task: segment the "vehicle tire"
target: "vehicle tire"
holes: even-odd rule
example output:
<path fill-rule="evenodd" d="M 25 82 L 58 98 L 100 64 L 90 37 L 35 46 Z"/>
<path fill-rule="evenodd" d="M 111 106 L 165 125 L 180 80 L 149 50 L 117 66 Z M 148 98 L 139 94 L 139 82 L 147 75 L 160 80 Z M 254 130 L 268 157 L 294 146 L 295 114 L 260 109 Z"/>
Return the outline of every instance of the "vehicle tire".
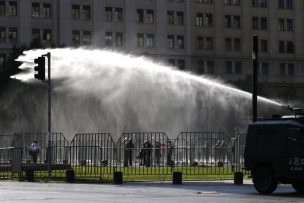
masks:
<path fill-rule="evenodd" d="M 304 181 L 299 181 L 292 183 L 292 187 L 298 192 L 304 194 Z"/>
<path fill-rule="evenodd" d="M 254 186 L 257 191 L 262 194 L 269 194 L 273 192 L 277 187 L 278 183 L 278 181 L 277 179 L 273 177 L 273 173 L 269 167 L 265 166 L 260 166 L 254 171 L 253 176 L 253 180 Z"/>

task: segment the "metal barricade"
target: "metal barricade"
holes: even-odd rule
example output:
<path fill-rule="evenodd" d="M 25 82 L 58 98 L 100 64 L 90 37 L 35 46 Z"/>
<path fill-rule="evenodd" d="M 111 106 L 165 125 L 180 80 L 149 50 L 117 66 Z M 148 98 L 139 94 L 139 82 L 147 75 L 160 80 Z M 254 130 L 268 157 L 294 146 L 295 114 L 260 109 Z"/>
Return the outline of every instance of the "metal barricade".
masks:
<path fill-rule="evenodd" d="M 123 133 L 119 139 L 116 144 L 117 150 L 116 158 L 117 160 L 117 171 L 119 171 L 126 175 L 132 176 L 133 175 L 164 175 L 171 174 L 174 166 L 174 158 L 172 142 L 168 139 L 167 135 L 163 132 L 137 132 L 133 133 Z"/>
<path fill-rule="evenodd" d="M 80 134 L 76 134 L 70 144 L 70 161 L 73 168 L 77 177 L 86 178 L 98 178 L 101 180 L 108 177 L 113 174 L 114 170 L 115 158 L 115 143 L 112 137 L 109 133 L 84 133 Z"/>
<path fill-rule="evenodd" d="M 238 133 L 236 138 L 234 140 L 232 148 L 233 156 L 233 168 L 235 172 L 242 172 L 245 174 L 249 174 L 249 171 L 244 170 L 244 152 L 246 139 L 247 133 Z"/>
<path fill-rule="evenodd" d="M 7 179 L 11 178 L 12 174 L 11 172 L 12 166 L 12 161 L 11 152 L 14 135 L 0 135 L 0 179 Z"/>
<path fill-rule="evenodd" d="M 33 171 L 35 177 L 45 178 L 48 177 L 48 153 L 51 153 L 51 177 L 56 177 L 65 178 L 65 169 L 70 169 L 71 167 L 68 161 L 68 152 L 69 146 L 68 142 L 62 133 L 52 133 L 50 139 L 51 148 L 48 148 L 48 133 L 42 133 L 21 133 L 15 135 L 15 140 L 20 139 L 19 143 L 21 143 L 22 153 L 22 171 Z M 31 146 L 35 141 L 39 147 L 38 147 L 37 151 L 33 152 Z"/>
<path fill-rule="evenodd" d="M 176 164 L 175 171 L 179 171 L 186 175 L 232 175 L 232 168 L 231 161 L 232 157 L 230 139 L 225 133 L 221 132 L 183 132 L 178 135 L 175 141 L 175 160 Z"/>

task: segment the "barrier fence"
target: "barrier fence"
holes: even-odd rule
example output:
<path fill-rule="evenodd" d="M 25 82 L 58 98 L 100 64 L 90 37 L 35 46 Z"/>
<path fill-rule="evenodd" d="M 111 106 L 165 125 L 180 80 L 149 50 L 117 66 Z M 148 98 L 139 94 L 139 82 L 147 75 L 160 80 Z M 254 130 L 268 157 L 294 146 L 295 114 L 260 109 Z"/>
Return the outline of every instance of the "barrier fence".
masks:
<path fill-rule="evenodd" d="M 70 144 L 69 150 L 70 152 L 70 160 L 69 162 L 73 168 L 77 177 L 94 177 L 98 178 L 103 181 L 104 175 L 108 176 L 114 172 L 115 160 L 115 144 L 112 137 L 109 133 L 84 133 L 82 134 L 76 134 Z"/>
<path fill-rule="evenodd" d="M 0 135 L 0 178 L 12 178 L 17 177 L 30 180 L 34 178 L 67 178 L 67 176 L 78 179 L 112 180 L 114 172 L 118 172 L 127 177 L 133 177 L 140 180 L 140 176 L 163 175 L 170 175 L 175 172 L 179 172 L 185 175 L 202 176 L 214 175 L 231 176 L 236 172 L 246 173 L 243 168 L 243 156 L 246 134 L 239 134 L 232 139 L 224 133 L 220 132 L 182 132 L 174 139 L 169 139 L 165 132 L 133 132 L 131 133 L 123 133 L 115 143 L 112 137 L 109 133 L 77 133 L 69 143 L 62 133 L 52 133 L 51 138 L 51 147 L 48 149 L 48 137 L 47 133 L 23 133 L 11 135 Z M 30 146 L 36 141 L 40 147 L 38 153 L 34 156 Z M 51 152 L 51 177 L 48 176 L 48 161 L 47 157 Z"/>

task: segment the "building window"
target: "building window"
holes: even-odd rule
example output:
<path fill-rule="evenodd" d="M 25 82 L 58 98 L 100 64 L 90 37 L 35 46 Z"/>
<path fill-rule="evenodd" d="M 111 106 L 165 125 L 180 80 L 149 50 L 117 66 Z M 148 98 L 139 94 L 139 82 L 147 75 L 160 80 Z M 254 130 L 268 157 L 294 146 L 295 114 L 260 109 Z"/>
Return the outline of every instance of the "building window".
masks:
<path fill-rule="evenodd" d="M 203 14 L 201 13 L 197 13 L 196 18 L 196 25 L 199 26 L 203 26 Z"/>
<path fill-rule="evenodd" d="M 195 0 L 195 3 L 200 4 L 212 4 L 213 2 L 213 0 Z"/>
<path fill-rule="evenodd" d="M 137 23 L 143 23 L 144 21 L 144 10 L 142 9 L 137 9 Z"/>
<path fill-rule="evenodd" d="M 40 29 L 32 29 L 32 40 L 37 40 L 38 39 L 39 41 L 40 37 Z"/>
<path fill-rule="evenodd" d="M 234 50 L 236 51 L 240 51 L 241 49 L 241 42 L 240 38 L 235 38 L 234 41 Z"/>
<path fill-rule="evenodd" d="M 291 32 L 292 30 L 293 32 L 293 19 L 286 19 L 286 24 L 287 24 L 286 28 L 287 26 L 287 31 Z"/>
<path fill-rule="evenodd" d="M 233 28 L 240 28 L 240 16 L 233 16 Z"/>
<path fill-rule="evenodd" d="M 205 61 L 203 60 L 199 60 L 198 63 L 198 69 L 197 69 L 199 74 L 204 74 L 205 72 L 205 67 L 204 69 Z"/>
<path fill-rule="evenodd" d="M 145 23 L 149 24 L 153 24 L 154 22 L 154 11 L 152 10 L 147 10 L 145 14 Z"/>
<path fill-rule="evenodd" d="M 182 12 L 176 12 L 176 24 L 179 25 L 183 25 L 184 23 L 184 13 Z"/>
<path fill-rule="evenodd" d="M 112 7 L 105 7 L 105 14 L 106 20 L 107 22 L 111 22 L 112 20 Z"/>
<path fill-rule="evenodd" d="M 294 64 L 292 63 L 280 63 L 280 75 L 283 76 L 293 76 L 295 75 Z"/>
<path fill-rule="evenodd" d="M 287 2 L 287 6 L 286 4 L 287 9 L 293 9 L 293 0 L 286 0 Z"/>
<path fill-rule="evenodd" d="M 239 6 L 240 4 L 240 0 L 225 0 L 225 5 L 230 5 Z"/>
<path fill-rule="evenodd" d="M 284 31 L 285 30 L 284 27 L 284 19 L 279 19 L 278 22 L 279 23 L 278 30 L 280 31 Z"/>
<path fill-rule="evenodd" d="M 293 9 L 293 0 L 278 0 L 278 8 L 281 9 Z"/>
<path fill-rule="evenodd" d="M 185 60 L 181 59 L 178 59 L 177 61 L 177 65 L 180 70 L 185 70 Z"/>
<path fill-rule="evenodd" d="M 10 42 L 16 42 L 17 40 L 17 28 L 9 28 L 8 37 Z"/>
<path fill-rule="evenodd" d="M 225 38 L 225 50 L 227 51 L 231 51 L 232 49 L 232 45 L 231 38 Z"/>
<path fill-rule="evenodd" d="M 177 48 L 180 49 L 184 49 L 184 36 L 177 36 Z"/>
<path fill-rule="evenodd" d="M 264 76 L 269 75 L 269 72 L 268 63 L 264 62 L 260 64 L 260 71 L 259 71 L 261 75 L 266 75 Z"/>
<path fill-rule="evenodd" d="M 294 43 L 291 41 L 279 41 L 279 53 L 286 53 L 291 54 L 295 52 Z"/>
<path fill-rule="evenodd" d="M 144 34 L 142 33 L 138 33 L 137 36 L 137 47 L 144 47 Z"/>
<path fill-rule="evenodd" d="M 242 69 L 241 62 L 237 61 L 236 61 L 234 65 L 235 65 L 234 69 L 235 67 L 235 73 L 238 74 L 242 74 Z"/>
<path fill-rule="evenodd" d="M 283 41 L 279 41 L 279 53 L 285 53 L 285 42 Z"/>
<path fill-rule="evenodd" d="M 90 6 L 86 5 L 83 5 L 82 8 L 82 12 L 81 19 L 86 20 L 90 20 L 91 18 L 91 11 Z"/>
<path fill-rule="evenodd" d="M 121 8 L 115 8 L 115 10 L 113 18 L 114 22 L 122 22 L 123 20 L 123 9 Z"/>
<path fill-rule="evenodd" d="M 259 28 L 259 24 L 258 17 L 252 17 L 252 29 L 254 30 L 258 30 Z"/>
<path fill-rule="evenodd" d="M 84 45 L 90 45 L 91 43 L 91 31 L 83 31 L 83 37 L 82 41 Z"/>
<path fill-rule="evenodd" d="M 267 0 L 252 0 L 252 6 L 255 7 L 259 7 L 266 8 L 267 6 Z"/>
<path fill-rule="evenodd" d="M 232 61 L 227 61 L 226 64 L 226 74 L 232 74 Z"/>
<path fill-rule="evenodd" d="M 4 27 L 0 27 L 0 41 L 3 41 L 1 42 L 6 41 L 6 31 Z"/>
<path fill-rule="evenodd" d="M 45 30 L 43 30 L 43 40 L 44 42 L 49 43 L 51 42 L 51 30 L 47 29 Z"/>
<path fill-rule="evenodd" d="M 265 17 L 252 17 L 252 29 L 255 30 L 267 30 L 268 28 L 267 18 Z"/>
<path fill-rule="evenodd" d="M 105 35 L 105 44 L 108 48 L 109 47 L 113 46 L 113 39 L 112 32 L 106 32 Z"/>
<path fill-rule="evenodd" d="M 8 16 L 17 16 L 17 2 L 13 1 L 10 1 L 9 3 Z"/>
<path fill-rule="evenodd" d="M 287 41 L 287 53 L 294 53 L 294 43 L 291 41 Z"/>
<path fill-rule="evenodd" d="M 168 48 L 173 49 L 174 47 L 174 35 L 168 35 L 167 38 L 168 44 Z"/>
<path fill-rule="evenodd" d="M 118 47 L 122 47 L 123 45 L 123 33 L 116 33 L 115 38 L 115 46 Z"/>
<path fill-rule="evenodd" d="M 267 18 L 266 17 L 262 17 L 260 18 L 261 22 L 261 30 L 267 30 L 267 26 L 268 28 L 267 23 Z"/>
<path fill-rule="evenodd" d="M 231 15 L 225 15 L 225 27 L 227 28 L 231 28 Z"/>
<path fill-rule="evenodd" d="M 5 1 L 0 1 L 0 16 L 5 16 Z"/>
<path fill-rule="evenodd" d="M 197 39 L 197 44 L 196 42 L 197 46 L 197 49 L 201 50 L 204 49 L 204 38 L 200 36 L 198 36 Z"/>
<path fill-rule="evenodd" d="M 76 20 L 80 19 L 80 5 L 72 5 L 72 18 Z"/>
<path fill-rule="evenodd" d="M 167 22 L 169 25 L 173 25 L 174 23 L 174 12 L 172 11 L 167 11 Z"/>
<path fill-rule="evenodd" d="M 287 68 L 287 74 L 291 76 L 294 76 L 295 74 L 294 68 L 294 64 L 291 63 L 287 64 L 287 66 L 288 70 Z"/>
<path fill-rule="evenodd" d="M 40 4 L 38 3 L 32 3 L 32 17 L 39 18 L 40 16 Z"/>
<path fill-rule="evenodd" d="M 212 14 L 208 13 L 206 15 L 206 22 L 205 26 L 210 27 L 214 26 L 213 25 L 213 19 Z"/>
<path fill-rule="evenodd" d="M 72 35 L 72 40 L 73 44 L 78 45 L 80 44 L 80 31 L 78 30 L 73 30 Z"/>
<path fill-rule="evenodd" d="M 154 47 L 154 34 L 147 34 L 146 41 L 146 47 L 151 47 L 149 48 Z"/>
<path fill-rule="evenodd" d="M 267 40 L 260 40 L 260 51 L 263 52 L 267 52 L 268 50 L 268 45 Z"/>
<path fill-rule="evenodd" d="M 47 3 L 44 3 L 42 9 L 42 17 L 47 18 L 51 18 L 51 4 Z"/>
<path fill-rule="evenodd" d="M 213 50 L 213 38 L 211 37 L 206 37 L 206 49 L 209 50 Z"/>
<path fill-rule="evenodd" d="M 278 0 L 278 8 L 283 9 L 285 8 L 285 0 Z"/>
<path fill-rule="evenodd" d="M 175 59 L 168 59 L 168 61 L 169 65 L 174 66 L 175 66 Z"/>

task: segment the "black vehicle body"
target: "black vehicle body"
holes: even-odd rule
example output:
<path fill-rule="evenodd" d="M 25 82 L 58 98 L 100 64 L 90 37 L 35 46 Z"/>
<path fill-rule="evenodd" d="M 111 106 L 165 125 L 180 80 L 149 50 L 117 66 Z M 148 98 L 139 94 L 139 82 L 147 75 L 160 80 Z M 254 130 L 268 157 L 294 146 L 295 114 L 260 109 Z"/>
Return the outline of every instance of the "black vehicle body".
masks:
<path fill-rule="evenodd" d="M 291 183 L 295 189 L 300 192 L 304 192 L 304 117 L 297 118 L 293 117 L 294 118 L 285 118 L 261 120 L 249 125 L 247 135 L 245 149 L 244 153 L 245 169 L 250 170 L 252 175 L 255 188 L 261 193 L 270 193 L 275 190 L 279 182 L 284 184 Z"/>

